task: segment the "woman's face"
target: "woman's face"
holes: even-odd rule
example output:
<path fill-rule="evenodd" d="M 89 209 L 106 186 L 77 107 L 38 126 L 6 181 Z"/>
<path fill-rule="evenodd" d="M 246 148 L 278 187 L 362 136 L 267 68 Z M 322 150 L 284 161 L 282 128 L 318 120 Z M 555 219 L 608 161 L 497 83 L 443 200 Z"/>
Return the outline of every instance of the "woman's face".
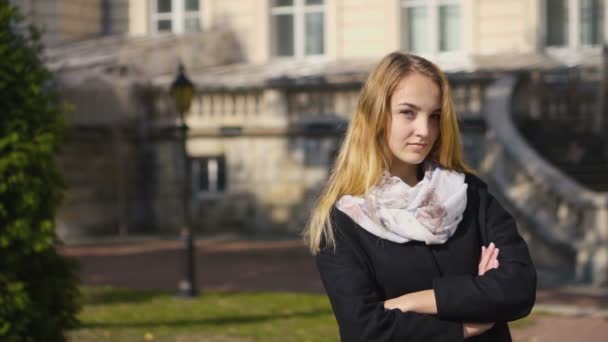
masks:
<path fill-rule="evenodd" d="M 429 78 L 419 73 L 411 73 L 402 78 L 391 98 L 390 105 L 391 115 L 390 126 L 388 130 L 388 145 L 393 155 L 393 167 L 414 166 L 423 162 L 431 150 L 439 135 L 439 122 L 441 110 L 441 101 L 440 88 Z"/>

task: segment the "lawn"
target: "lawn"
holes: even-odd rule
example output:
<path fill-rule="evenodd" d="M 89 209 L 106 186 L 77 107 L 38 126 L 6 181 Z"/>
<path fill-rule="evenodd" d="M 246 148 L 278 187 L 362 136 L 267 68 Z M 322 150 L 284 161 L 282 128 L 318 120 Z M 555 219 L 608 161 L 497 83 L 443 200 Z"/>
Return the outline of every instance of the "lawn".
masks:
<path fill-rule="evenodd" d="M 69 340 L 76 342 L 103 341 L 189 341 L 338 341 L 337 327 L 328 301 L 325 295 L 292 293 L 240 292 L 218 292 L 204 293 L 194 300 L 177 299 L 172 293 L 156 291 L 138 291 L 110 288 L 86 287 L 82 289 L 83 299 L 83 309 L 79 317 L 83 327 L 69 332 Z"/>
<path fill-rule="evenodd" d="M 312 294 L 263 292 L 216 292 L 204 293 L 195 299 L 188 300 L 176 298 L 173 293 L 156 291 L 139 291 L 102 287 L 83 287 L 82 291 L 83 297 L 83 309 L 79 317 L 82 323 L 81 328 L 68 332 L 69 340 L 73 342 L 114 341 L 160 341 L 183 342 L 206 341 L 215 342 L 246 341 L 338 341 L 338 330 L 326 295 Z M 523 327 L 532 320 L 528 318 L 510 324 L 512 328 Z"/>

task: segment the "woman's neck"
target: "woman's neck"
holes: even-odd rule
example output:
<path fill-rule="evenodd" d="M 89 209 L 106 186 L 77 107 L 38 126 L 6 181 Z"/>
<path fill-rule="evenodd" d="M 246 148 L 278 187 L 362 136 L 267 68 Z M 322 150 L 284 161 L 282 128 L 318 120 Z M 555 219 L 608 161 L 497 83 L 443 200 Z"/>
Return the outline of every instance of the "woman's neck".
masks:
<path fill-rule="evenodd" d="M 412 187 L 416 185 L 419 181 L 419 165 L 413 164 L 407 164 L 402 162 L 396 161 L 398 162 L 394 162 L 389 171 L 392 175 L 398 177 L 406 183 Z"/>

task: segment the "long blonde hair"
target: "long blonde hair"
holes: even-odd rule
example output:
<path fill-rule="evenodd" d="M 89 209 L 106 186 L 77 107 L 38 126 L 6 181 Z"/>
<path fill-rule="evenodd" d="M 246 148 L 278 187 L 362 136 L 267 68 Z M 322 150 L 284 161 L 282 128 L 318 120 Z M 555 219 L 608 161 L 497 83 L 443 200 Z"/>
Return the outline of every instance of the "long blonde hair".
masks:
<path fill-rule="evenodd" d="M 435 82 L 441 91 L 441 107 L 439 136 L 427 158 L 432 158 L 444 168 L 461 172 L 474 172 L 463 160 L 459 128 L 447 78 L 439 68 L 429 61 L 416 55 L 393 52 L 384 57 L 371 72 L 362 88 L 355 113 L 351 120 L 328 181 L 324 190 L 318 200 L 304 232 L 304 238 L 312 254 L 319 253 L 322 244 L 331 247 L 335 246 L 334 233 L 330 218 L 331 212 L 336 201 L 344 195 L 362 195 L 367 193 L 384 170 L 388 170 L 392 161 L 392 154 L 387 143 L 387 130 L 390 118 L 390 103 L 391 97 L 401 79 L 410 73 L 419 73 L 428 77 Z"/>

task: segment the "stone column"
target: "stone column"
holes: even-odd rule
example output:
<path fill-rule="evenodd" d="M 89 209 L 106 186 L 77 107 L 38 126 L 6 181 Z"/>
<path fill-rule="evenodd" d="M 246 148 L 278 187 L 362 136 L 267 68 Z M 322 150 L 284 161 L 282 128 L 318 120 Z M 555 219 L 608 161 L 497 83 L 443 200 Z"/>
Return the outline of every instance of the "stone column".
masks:
<path fill-rule="evenodd" d="M 602 54 L 599 65 L 600 79 L 600 86 L 598 87 L 597 98 L 598 96 L 597 105 L 597 109 L 594 114 L 592 119 L 593 123 L 592 125 L 594 133 L 599 134 L 608 127 L 604 127 L 605 122 L 604 118 L 608 109 L 606 101 L 606 96 L 608 93 L 608 46 L 604 45 L 602 47 Z"/>
<path fill-rule="evenodd" d="M 288 108 L 287 97 L 284 91 L 274 88 L 264 90 L 262 98 L 262 111 L 261 116 L 263 119 L 263 125 L 272 128 L 286 127 L 288 120 Z"/>
<path fill-rule="evenodd" d="M 594 118 L 594 122 L 593 127 L 595 127 L 595 133 L 601 135 L 608 130 L 608 104 L 606 103 L 608 94 L 608 46 L 603 44 L 602 49 L 602 55 L 600 67 L 601 67 L 601 73 L 602 73 L 600 90 L 598 102 L 599 103 L 598 110 Z M 608 139 L 604 138 L 604 146 L 605 150 L 608 150 Z"/>
<path fill-rule="evenodd" d="M 592 256 L 592 285 L 599 287 L 603 287 L 608 286 L 608 207 L 604 206 L 604 207 L 596 209 L 596 216 L 595 225 L 597 240 L 595 242 L 596 248 L 594 248 Z"/>

